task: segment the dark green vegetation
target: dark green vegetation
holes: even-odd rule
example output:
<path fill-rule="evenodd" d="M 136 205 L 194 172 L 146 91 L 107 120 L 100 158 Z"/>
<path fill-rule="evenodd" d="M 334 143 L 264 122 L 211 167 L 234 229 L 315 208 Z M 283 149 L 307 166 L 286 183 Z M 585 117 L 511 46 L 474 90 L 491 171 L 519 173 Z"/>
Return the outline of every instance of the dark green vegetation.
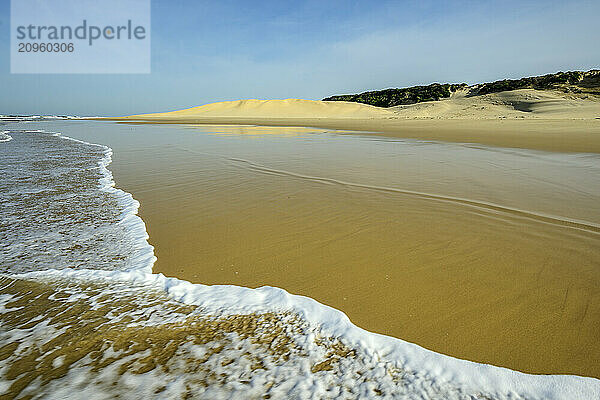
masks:
<path fill-rule="evenodd" d="M 346 95 L 338 95 L 325 98 L 324 101 L 346 101 L 362 103 L 380 107 L 391 107 L 399 105 L 413 104 L 428 101 L 435 101 L 449 97 L 454 92 L 460 89 L 468 89 L 468 96 L 481 95 L 519 89 L 531 88 L 541 90 L 548 90 L 553 89 L 573 93 L 600 95 L 600 70 L 591 70 L 586 72 L 580 71 L 561 72 L 540 76 L 523 78 L 515 80 L 502 80 L 470 86 L 466 84 L 443 84 L 435 83 L 425 86 L 417 86 L 405 88 L 396 88 Z"/>
<path fill-rule="evenodd" d="M 432 101 L 450 97 L 451 93 L 468 85 L 464 84 L 444 84 L 434 83 L 427 86 L 417 86 L 399 89 L 388 89 L 377 91 L 373 91 L 352 95 L 344 95 L 334 96 L 322 99 L 326 101 L 344 101 L 357 102 L 382 107 L 389 107 L 406 104 L 412 104 L 427 101 Z"/>
<path fill-rule="evenodd" d="M 579 71 L 561 72 L 540 76 L 523 78 L 516 80 L 503 80 L 477 85 L 475 94 L 479 95 L 519 89 L 531 88 L 540 90 L 561 89 L 568 92 L 581 93 L 599 93 L 600 83 L 600 70 L 592 70 L 587 72 Z"/>

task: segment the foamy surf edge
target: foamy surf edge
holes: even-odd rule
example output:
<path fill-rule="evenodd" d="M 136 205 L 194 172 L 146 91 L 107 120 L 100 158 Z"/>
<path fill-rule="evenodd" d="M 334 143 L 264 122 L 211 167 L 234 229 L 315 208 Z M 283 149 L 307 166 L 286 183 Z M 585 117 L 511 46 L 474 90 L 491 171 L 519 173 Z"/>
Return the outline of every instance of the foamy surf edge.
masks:
<path fill-rule="evenodd" d="M 0 132 L 0 142 L 7 142 L 11 140 L 12 140 L 12 135 L 11 137 L 8 133 L 11 131 L 4 131 Z"/>
<path fill-rule="evenodd" d="M 116 271 L 63 269 L 32 272 L 12 276 L 24 279 L 61 279 L 125 283 L 145 286 L 163 291 L 175 301 L 201 307 L 205 313 L 224 315 L 259 313 L 279 311 L 295 313 L 309 323 L 319 327 L 322 334 L 340 339 L 346 345 L 363 351 L 368 355 L 394 363 L 405 369 L 411 370 L 440 382 L 446 382 L 476 391 L 482 391 L 499 397 L 514 394 L 527 398 L 560 399 L 591 399 L 600 398 L 600 380 L 570 375 L 532 375 L 504 368 L 462 360 L 434 352 L 403 340 L 366 331 L 353 324 L 343 312 L 320 303 L 309 297 L 291 294 L 282 289 L 268 286 L 255 289 L 230 285 L 203 285 L 142 271 Z"/>
<path fill-rule="evenodd" d="M 110 193 L 115 197 L 122 211 L 120 217 L 118 224 L 124 225 L 125 229 L 135 241 L 133 250 L 135 255 L 132 258 L 131 263 L 136 266 L 133 270 L 139 270 L 151 274 L 153 265 L 156 260 L 154 253 L 154 247 L 148 243 L 149 236 L 144 222 L 138 214 L 140 203 L 129 193 L 117 188 L 112 173 L 107 167 L 112 161 L 113 150 L 107 146 L 99 144 L 86 142 L 63 135 L 57 132 L 56 135 L 60 138 L 102 148 L 104 151 L 104 157 L 98 161 L 98 167 L 102 176 L 99 182 L 99 190 Z"/>
<path fill-rule="evenodd" d="M 136 239 L 134 269 L 127 271 L 111 271 L 84 269 L 47 270 L 11 275 L 12 278 L 31 279 L 68 279 L 73 280 L 129 283 L 163 291 L 172 299 L 181 303 L 200 306 L 206 313 L 225 314 L 246 314 L 278 311 L 295 313 L 312 325 L 318 326 L 322 334 L 338 338 L 350 347 L 357 348 L 378 359 L 383 359 L 441 382 L 448 382 L 476 391 L 482 391 L 502 398 L 511 393 L 526 397 L 553 399 L 589 399 L 600 398 L 600 380 L 568 375 L 530 375 L 507 369 L 458 359 L 430 351 L 419 346 L 399 339 L 369 332 L 353 324 L 343 312 L 322 304 L 311 298 L 291 294 L 280 288 L 266 287 L 255 289 L 229 285 L 208 286 L 152 273 L 152 267 L 156 259 L 153 248 L 147 241 L 149 237 L 143 220 L 137 214 L 140 205 L 131 194 L 117 188 L 108 166 L 112 161 L 112 149 L 103 145 L 90 143 L 57 134 L 61 138 L 104 148 L 104 157 L 97 163 L 102 176 L 99 183 L 99 189 L 111 193 L 117 198 L 122 210 L 120 221 Z"/>

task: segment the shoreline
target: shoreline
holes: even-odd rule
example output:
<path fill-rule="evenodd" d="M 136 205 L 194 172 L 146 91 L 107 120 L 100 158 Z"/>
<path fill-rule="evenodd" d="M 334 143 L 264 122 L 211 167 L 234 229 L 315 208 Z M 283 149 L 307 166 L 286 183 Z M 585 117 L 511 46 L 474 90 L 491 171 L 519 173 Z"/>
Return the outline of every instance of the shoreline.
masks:
<path fill-rule="evenodd" d="M 312 334 L 316 335 L 315 344 L 333 352 L 311 354 L 312 374 L 328 371 L 347 373 L 350 366 L 355 366 L 363 378 L 377 380 L 390 394 L 397 390 L 397 381 L 409 377 L 413 388 L 429 384 L 440 390 L 447 390 L 448 395 L 470 391 L 491 398 L 503 398 L 515 392 L 527 397 L 541 397 L 549 391 L 556 397 L 595 396 L 600 388 L 598 379 L 581 376 L 556 375 L 552 376 L 531 375 L 490 365 L 484 365 L 434 352 L 399 338 L 379 335 L 365 330 L 350 321 L 342 310 L 332 308 L 309 297 L 294 295 L 284 289 L 264 287 L 257 289 L 236 286 L 193 284 L 188 281 L 166 277 L 157 271 L 151 272 L 146 268 L 123 270 L 99 270 L 65 268 L 26 272 L 0 278 L 20 280 L 20 287 L 27 288 L 27 293 L 20 301 L 24 304 L 30 304 L 32 299 L 49 295 L 47 291 L 41 295 L 35 283 L 43 281 L 55 290 L 61 291 L 55 283 L 66 279 L 76 296 L 89 295 L 90 283 L 103 285 L 109 282 L 115 292 L 134 287 L 156 289 L 181 304 L 181 311 L 190 312 L 188 306 L 198 307 L 213 324 L 205 328 L 196 326 L 201 335 L 212 334 L 233 325 L 235 333 L 248 336 L 261 331 L 260 315 L 266 315 L 266 321 L 286 325 L 285 312 L 297 313 Z M 152 249 L 146 241 L 148 237 L 145 222 L 140 217 L 136 193 L 122 190 L 124 184 L 113 178 L 112 147 L 85 141 L 62 134 L 57 134 L 57 140 L 68 140 L 102 148 L 104 155 L 98 162 L 101 173 L 98 190 L 110 192 L 121 201 L 122 214 L 118 224 L 128 220 L 131 230 L 144 245 L 143 253 Z M 177 327 L 171 331 L 168 321 L 162 328 L 170 342 L 182 340 L 181 345 L 189 342 L 188 336 L 177 335 Z M 168 353 L 159 344 L 149 340 L 141 343 L 142 350 L 150 350 L 156 358 Z M 102 336 L 107 330 L 97 330 L 86 340 L 110 341 L 115 336 Z M 75 299 L 78 310 L 85 309 L 87 318 L 91 314 L 83 296 Z M 278 335 L 268 334 L 258 335 L 268 348 Z M 134 330 L 137 339 L 153 337 L 154 331 Z M 312 352 L 316 348 L 305 331 L 297 336 L 301 344 L 304 336 L 308 336 L 307 345 Z M 80 325 L 87 323 L 81 320 L 79 313 L 66 314 Z M 65 346 L 73 346 L 73 353 L 81 348 L 75 342 L 66 341 Z M 376 373 L 383 363 L 387 372 L 383 378 Z M 10 308 L 10 312 L 15 316 L 19 313 L 18 308 Z M 152 263 L 154 258 L 142 257 L 146 263 Z M 68 359 L 69 366 L 78 362 Z M 232 363 L 224 362 L 220 366 L 225 367 Z M 406 391 L 407 383 L 403 382 L 402 389 Z M 116 320 L 117 329 L 123 329 Z M 116 151 L 114 156 L 119 157 L 120 152 Z"/>

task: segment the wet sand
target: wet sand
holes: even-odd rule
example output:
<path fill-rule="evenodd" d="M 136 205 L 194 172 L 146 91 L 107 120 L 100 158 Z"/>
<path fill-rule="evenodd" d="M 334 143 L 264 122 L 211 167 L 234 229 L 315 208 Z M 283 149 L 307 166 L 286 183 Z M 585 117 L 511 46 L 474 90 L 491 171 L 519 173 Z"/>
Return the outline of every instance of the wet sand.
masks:
<path fill-rule="evenodd" d="M 305 295 L 345 312 L 355 324 L 368 330 L 398 337 L 441 353 L 533 373 L 563 373 L 600 377 L 598 334 L 600 319 L 600 190 L 597 155 L 556 155 L 407 141 L 329 133 L 318 130 L 240 127 L 199 127 L 98 123 L 98 132 L 67 135 L 105 143 L 114 149 L 112 169 L 118 186 L 131 193 L 142 205 L 140 210 L 158 258 L 154 271 L 199 283 L 281 287 L 292 293 Z"/>

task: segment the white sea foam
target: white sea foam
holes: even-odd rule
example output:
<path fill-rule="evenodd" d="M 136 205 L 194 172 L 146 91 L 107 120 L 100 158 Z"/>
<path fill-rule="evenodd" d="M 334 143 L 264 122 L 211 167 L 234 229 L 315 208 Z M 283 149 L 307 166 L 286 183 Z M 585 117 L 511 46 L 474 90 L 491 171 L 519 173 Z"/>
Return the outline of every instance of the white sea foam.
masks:
<path fill-rule="evenodd" d="M 152 266 L 155 260 L 153 249 L 147 242 L 148 236 L 144 223 L 137 213 L 139 203 L 128 193 L 116 188 L 112 174 L 107 167 L 111 161 L 112 150 L 105 146 L 60 136 L 64 139 L 102 148 L 105 156 L 97 163 L 101 172 L 100 189 L 116 197 L 122 211 L 118 224 L 125 226 L 128 232 L 136 237 L 134 261 L 128 271 L 117 271 L 67 268 L 11 274 L 10 278 L 42 280 L 57 279 L 69 282 L 95 282 L 112 286 L 124 285 L 141 291 L 154 290 L 164 293 L 175 302 L 199 306 L 206 314 L 225 315 L 275 312 L 294 313 L 310 328 L 293 338 L 316 352 L 312 346 L 315 334 L 337 338 L 348 347 L 356 350 L 356 358 L 341 361 L 338 377 L 325 374 L 308 375 L 310 364 L 304 359 L 294 359 L 283 368 L 259 370 L 251 377 L 254 383 L 244 390 L 236 387 L 205 389 L 204 397 L 223 398 L 237 395 L 259 396 L 269 382 L 279 382 L 282 390 L 272 392 L 276 398 L 285 398 L 293 388 L 298 398 L 321 397 L 335 397 L 327 389 L 345 384 L 358 386 L 346 395 L 353 397 L 375 397 L 371 382 L 377 382 L 380 389 L 396 398 L 484 398 L 513 399 L 600 399 L 600 381 L 596 379 L 562 375 L 545 376 L 525 374 L 507 369 L 462 360 L 439 354 L 398 339 L 368 332 L 352 324 L 344 313 L 307 297 L 289 294 L 284 289 L 265 287 L 256 289 L 227 285 L 206 286 L 152 273 Z M 70 369 L 65 379 L 56 383 L 48 398 L 77 397 L 87 392 L 86 397 L 101 398 L 91 386 L 79 385 L 90 372 L 86 369 Z M 154 370 L 144 374 L 124 377 L 135 394 L 162 397 L 148 390 L 166 379 Z M 217 371 L 242 376 L 248 369 L 242 365 L 224 366 L 220 359 L 215 359 L 213 368 Z M 399 368 L 408 373 L 402 392 L 398 390 L 398 382 L 389 377 L 388 368 Z M 177 380 L 170 383 L 162 396 L 179 393 L 184 381 Z M 0 312 L 6 312 L 8 298 L 0 298 Z M 203 351 L 190 343 L 186 351 L 190 354 Z M 41 322 L 38 332 L 50 329 L 52 335 L 57 334 Z M 370 379 L 356 381 L 357 373 Z M 108 368 L 98 374 L 117 373 Z M 73 302 L 86 296 L 80 293 L 80 297 L 68 298 Z M 78 387 L 86 387 L 81 391 L 74 392 Z"/>
<path fill-rule="evenodd" d="M 8 136 L 9 131 L 2 131 L 4 132 L 0 132 L 0 142 L 7 142 L 11 140 L 12 140 L 12 138 L 9 134 Z"/>
<path fill-rule="evenodd" d="M 80 280 L 123 283 L 145 286 L 163 291 L 172 299 L 185 304 L 199 305 L 208 314 L 228 315 L 273 312 L 292 312 L 317 329 L 321 335 L 338 338 L 345 344 L 371 360 L 373 368 L 380 362 L 393 364 L 405 370 L 412 371 L 420 377 L 441 384 L 459 388 L 463 391 L 485 393 L 499 399 L 510 398 L 511 394 L 516 398 L 539 399 L 600 399 L 600 380 L 591 378 L 563 375 L 531 375 L 503 368 L 458 359 L 433 352 L 416 345 L 395 338 L 368 332 L 354 325 L 343 312 L 324 305 L 310 298 L 291 294 L 282 289 L 271 287 L 253 289 L 229 285 L 208 286 L 140 271 L 110 271 L 65 269 L 35 272 L 19 275 L 23 279 L 65 278 L 71 280 Z M 393 388 L 387 387 L 387 392 L 394 392 Z M 428 398 L 424 389 L 423 398 Z M 362 371 L 369 374 L 375 371 Z"/>
<path fill-rule="evenodd" d="M 104 145 L 90 143 L 58 134 L 60 138 L 102 148 L 104 151 L 104 156 L 98 163 L 102 177 L 99 182 L 100 190 L 110 193 L 118 200 L 121 211 L 119 224 L 124 226 L 134 240 L 135 255 L 131 261 L 132 269 L 144 271 L 148 273 L 152 273 L 152 267 L 156 259 L 153 246 L 148 243 L 149 236 L 146 230 L 145 223 L 137 214 L 140 204 L 131 194 L 115 187 L 116 183 L 113 178 L 112 172 L 106 167 L 112 162 L 112 149 Z"/>
<path fill-rule="evenodd" d="M 84 119 L 87 117 L 71 116 L 67 115 L 63 116 L 49 115 L 27 115 L 29 116 L 23 115 L 0 115 L 0 121 L 7 122 L 27 122 L 32 121 L 55 120 L 69 120 Z"/>

